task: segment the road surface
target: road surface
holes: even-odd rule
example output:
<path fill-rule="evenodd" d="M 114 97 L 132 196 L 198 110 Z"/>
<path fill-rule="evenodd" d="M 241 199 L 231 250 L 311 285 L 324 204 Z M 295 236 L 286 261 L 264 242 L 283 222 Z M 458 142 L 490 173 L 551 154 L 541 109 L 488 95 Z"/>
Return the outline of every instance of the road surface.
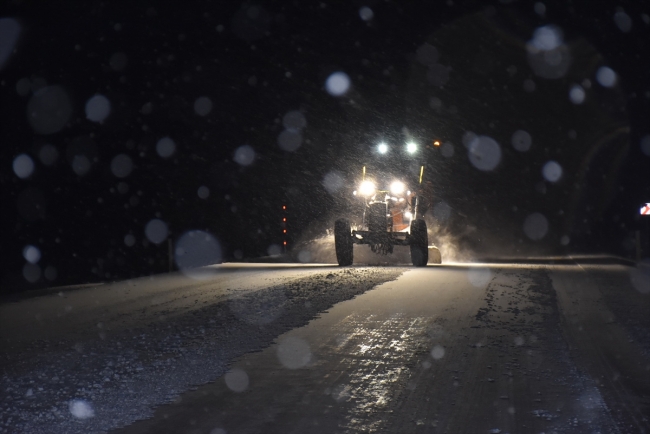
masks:
<path fill-rule="evenodd" d="M 4 432 L 225 433 L 309 432 L 314 433 L 355 432 L 472 433 L 559 432 L 650 433 L 650 280 L 647 271 L 620 265 L 575 265 L 453 264 L 415 269 L 410 267 L 248 266 L 214 267 L 214 273 L 197 280 L 175 275 L 82 289 L 0 305 L 0 333 L 4 371 L 0 388 L 8 395 L 0 402 Z"/>

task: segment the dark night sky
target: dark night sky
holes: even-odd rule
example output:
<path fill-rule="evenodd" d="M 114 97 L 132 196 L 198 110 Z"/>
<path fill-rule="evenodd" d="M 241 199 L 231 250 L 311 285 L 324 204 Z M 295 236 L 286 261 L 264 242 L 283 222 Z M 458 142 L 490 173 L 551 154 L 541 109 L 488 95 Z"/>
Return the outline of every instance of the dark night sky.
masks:
<path fill-rule="evenodd" d="M 265 255 L 270 245 L 280 243 L 280 205 L 289 204 L 289 240 L 293 244 L 351 208 L 349 200 L 362 164 L 373 164 L 373 148 L 380 139 L 400 147 L 410 138 L 423 145 L 438 137 L 454 146 L 454 156 L 443 156 L 438 148 L 421 157 L 436 187 L 436 204 L 451 209 L 436 229 L 477 252 L 524 253 L 608 252 L 630 256 L 637 204 L 650 198 L 648 168 L 650 158 L 641 151 L 641 139 L 650 134 L 649 9 L 637 2 L 543 2 L 545 13 L 540 14 L 540 3 L 523 1 L 469 2 L 390 1 L 310 2 L 110 2 L 33 2 L 12 0 L 0 15 L 17 20 L 21 28 L 15 49 L 0 70 L 0 105 L 2 236 L 1 290 L 112 279 L 166 271 L 168 244 L 148 242 L 144 227 L 153 219 L 164 221 L 174 242 L 189 230 L 203 230 L 215 236 L 224 259 Z M 541 78 L 527 61 L 526 47 L 536 28 L 551 24 L 560 29 L 571 59 L 570 69 L 557 78 Z M 59 86 L 70 112 L 54 131 L 42 131 L 28 120 L 29 105 L 49 86 Z M 469 131 L 496 139 L 503 153 L 494 170 L 482 171 L 471 165 L 461 137 Z M 299 110 L 306 122 L 298 149 L 289 153 L 278 146 L 286 113 Z M 550 230 L 539 242 L 527 239 L 522 222 L 534 211 L 546 216 Z M 97 93 L 106 97 L 112 108 L 102 123 L 87 119 L 86 102 Z M 344 96 L 332 96 L 325 90 L 326 79 L 337 70 L 347 73 L 353 85 Z M 511 143 L 512 133 L 520 128 L 532 134 L 533 146 L 527 153 L 516 152 Z M 559 182 L 545 182 L 540 170 L 547 161 L 557 161 L 565 171 Z M 27 154 L 35 164 L 32 174 L 22 180 L 12 167 L 20 154 Z M 618 80 L 613 89 L 598 85 L 595 75 L 602 65 L 615 70 Z M 155 148 L 162 137 L 171 137 L 176 146 L 173 156 L 163 159 Z M 424 43 L 436 48 L 440 58 L 428 66 L 418 53 Z M 571 103 L 568 90 L 580 83 L 587 95 L 583 104 Z M 25 247 L 37 246 L 41 259 L 26 271 Z M 396 173 L 411 171 L 411 162 L 395 156 L 390 169 Z M 329 193 L 322 181 L 328 176 L 344 180 L 344 188 Z M 201 96 L 211 99 L 211 111 L 198 115 L 194 105 Z M 52 165 L 43 164 L 43 148 L 59 153 Z M 372 10 L 373 18 L 364 22 L 359 13 L 364 6 Z M 242 163 L 251 148 L 255 154 L 251 165 Z M 447 67 L 448 81 L 432 74 Z M 626 16 L 631 19 L 631 31 L 622 31 Z M 535 83 L 535 91 L 525 91 L 526 79 Z M 198 195 L 201 186 L 210 190 L 207 198 Z"/>

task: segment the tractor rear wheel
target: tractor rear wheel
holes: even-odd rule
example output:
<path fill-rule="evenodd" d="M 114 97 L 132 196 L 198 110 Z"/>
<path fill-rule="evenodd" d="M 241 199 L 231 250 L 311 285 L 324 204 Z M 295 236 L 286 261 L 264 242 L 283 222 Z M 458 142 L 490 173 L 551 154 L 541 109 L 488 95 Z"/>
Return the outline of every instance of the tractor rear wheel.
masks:
<path fill-rule="evenodd" d="M 348 266 L 353 264 L 353 242 L 351 232 L 351 227 L 350 222 L 346 219 L 339 219 L 335 221 L 334 233 L 335 241 L 335 248 L 337 260 L 339 266 Z"/>
<path fill-rule="evenodd" d="M 427 265 L 428 259 L 428 239 L 426 223 L 424 220 L 416 219 L 411 222 L 410 233 L 410 251 L 412 264 L 417 267 L 422 267 Z"/>

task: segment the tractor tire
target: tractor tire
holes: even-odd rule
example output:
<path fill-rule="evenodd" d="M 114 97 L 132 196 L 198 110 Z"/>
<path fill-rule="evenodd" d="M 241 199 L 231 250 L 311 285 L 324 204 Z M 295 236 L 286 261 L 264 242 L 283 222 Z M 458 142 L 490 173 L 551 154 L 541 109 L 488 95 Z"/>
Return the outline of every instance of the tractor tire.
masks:
<path fill-rule="evenodd" d="M 417 219 L 411 222 L 410 233 L 410 251 L 412 264 L 417 267 L 423 267 L 427 265 L 428 259 L 428 237 L 426 224 L 425 220 Z"/>
<path fill-rule="evenodd" d="M 335 247 L 336 255 L 339 266 L 348 266 L 353 264 L 353 241 L 352 239 L 350 222 L 344 218 L 336 220 L 334 229 Z"/>

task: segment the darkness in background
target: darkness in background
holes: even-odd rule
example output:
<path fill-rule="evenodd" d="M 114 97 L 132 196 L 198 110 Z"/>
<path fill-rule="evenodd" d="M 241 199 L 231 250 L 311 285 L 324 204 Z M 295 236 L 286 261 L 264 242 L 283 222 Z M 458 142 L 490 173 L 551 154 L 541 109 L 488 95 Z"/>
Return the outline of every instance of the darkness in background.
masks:
<path fill-rule="evenodd" d="M 320 234 L 335 215 L 348 213 L 353 203 L 347 200 L 376 143 L 383 139 L 400 148 L 409 136 L 422 145 L 437 137 L 454 144 L 454 157 L 445 160 L 433 149 L 425 160 L 437 188 L 437 197 L 453 209 L 445 228 L 462 245 L 479 253 L 532 254 L 537 253 L 604 252 L 633 256 L 634 217 L 640 203 L 649 199 L 647 168 L 649 159 L 640 152 L 639 141 L 649 132 L 648 27 L 640 14 L 649 12 L 636 2 L 545 2 L 545 16 L 535 13 L 534 2 L 319 2 L 225 2 L 207 1 L 118 4 L 94 1 L 65 6 L 51 2 L 11 1 L 2 16 L 17 18 L 22 26 L 20 41 L 0 75 L 0 104 L 2 236 L 2 290 L 116 279 L 166 271 L 168 245 L 147 243 L 143 227 L 154 217 L 167 222 L 173 240 L 189 230 L 202 229 L 216 236 L 226 258 L 265 256 L 270 245 L 281 243 L 281 204 L 288 205 L 290 246 L 310 227 Z M 568 46 L 580 48 L 568 75 L 556 81 L 535 77 L 524 57 L 510 58 L 497 50 L 499 37 L 512 43 L 511 52 L 525 55 L 524 45 L 536 27 L 548 24 L 560 26 Z M 74 111 L 66 128 L 52 135 L 35 134 L 25 115 L 30 97 L 17 94 L 16 85 L 23 78 L 61 86 L 69 93 Z M 488 135 L 501 143 L 502 161 L 494 172 L 480 172 L 471 165 L 461 139 L 465 131 Z M 599 65 L 607 65 L 619 74 L 618 88 L 610 91 L 594 86 L 590 105 L 573 106 L 566 96 L 570 85 L 590 76 Z M 426 81 L 426 68 L 416 60 L 416 51 L 427 41 L 440 49 L 440 64 L 452 66 L 449 83 L 441 88 Z M 284 114 L 299 109 L 307 120 L 300 149 L 287 153 L 277 146 Z M 23 247 L 36 244 L 42 253 L 39 267 L 55 266 L 58 275 L 52 283 L 43 277 L 29 285 L 23 276 Z M 584 175 L 579 195 L 572 189 L 585 153 L 617 127 L 630 128 L 594 156 Z M 521 228 L 526 214 L 539 211 L 549 218 L 549 234 L 539 242 L 528 240 Z M 112 113 L 102 125 L 85 119 L 85 101 L 99 92 L 111 101 Z M 343 97 L 329 96 L 323 85 L 333 71 L 345 71 L 354 87 Z M 81 146 L 96 157 L 90 171 L 82 177 L 72 171 L 68 156 Z M 10 169 L 15 156 L 27 152 L 37 164 L 32 177 L 21 180 Z M 526 155 L 515 152 L 509 140 L 513 130 L 530 128 L 534 146 Z M 553 159 L 564 165 L 565 176 L 558 184 L 545 183 L 539 173 L 544 162 Z M 111 159 L 125 153 L 134 161 L 134 171 L 122 180 L 111 173 Z M 243 167 L 232 160 L 237 147 L 248 144 L 256 151 L 254 163 Z M 58 162 L 49 168 L 39 162 L 38 152 L 46 142 L 58 148 Z M 167 160 L 156 155 L 156 142 L 167 135 L 176 142 L 176 153 Z M 630 33 L 622 33 L 612 20 L 617 8 L 623 8 L 634 24 Z M 522 107 L 522 81 L 535 79 L 535 106 Z M 321 180 L 334 171 L 345 179 L 345 187 L 331 195 Z M 214 108 L 205 118 L 193 111 L 196 98 L 209 96 Z M 580 147 L 567 147 L 566 128 L 579 130 Z M 126 54 L 126 66 L 117 72 L 110 64 L 115 53 Z M 375 17 L 366 23 L 358 14 L 361 6 L 371 7 Z M 434 95 L 444 102 L 443 110 L 434 110 L 429 102 Z M 200 186 L 209 187 L 210 197 L 201 200 L 196 193 Z M 124 245 L 127 233 L 136 237 L 135 246 Z M 512 63 L 518 68 L 513 78 L 504 72 Z M 395 159 L 394 171 L 411 167 Z M 566 234 L 572 241 L 565 247 L 558 242 Z M 549 132 L 559 121 L 563 128 L 554 135 Z"/>

